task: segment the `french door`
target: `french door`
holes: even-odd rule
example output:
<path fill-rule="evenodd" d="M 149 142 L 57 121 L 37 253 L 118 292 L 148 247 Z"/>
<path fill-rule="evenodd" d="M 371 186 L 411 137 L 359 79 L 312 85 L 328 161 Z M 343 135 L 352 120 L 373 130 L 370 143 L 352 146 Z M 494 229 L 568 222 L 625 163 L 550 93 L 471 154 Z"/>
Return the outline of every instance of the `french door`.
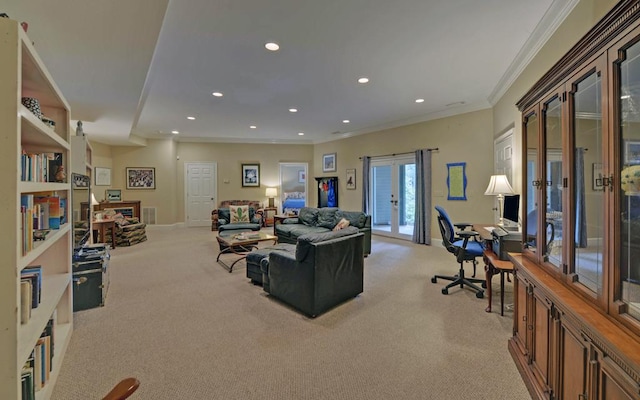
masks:
<path fill-rule="evenodd" d="M 415 162 L 415 156 L 413 154 L 386 158 L 372 159 L 370 165 L 370 196 L 369 202 L 371 206 L 372 222 L 372 232 L 381 235 L 411 240 L 413 232 L 415 213 L 415 179 L 416 175 Z"/>

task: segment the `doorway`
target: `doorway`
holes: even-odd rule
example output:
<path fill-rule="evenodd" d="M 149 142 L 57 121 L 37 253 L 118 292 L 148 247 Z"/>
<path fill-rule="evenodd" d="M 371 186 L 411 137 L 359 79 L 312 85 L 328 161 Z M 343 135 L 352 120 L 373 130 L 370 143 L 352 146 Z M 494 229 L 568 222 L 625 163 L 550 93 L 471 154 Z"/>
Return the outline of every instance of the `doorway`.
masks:
<path fill-rule="evenodd" d="M 217 186 L 217 163 L 195 162 L 193 163 L 185 163 L 185 174 L 184 178 L 185 186 L 185 222 L 187 227 L 194 227 L 207 226 L 211 224 L 211 211 L 216 208 Z"/>
<path fill-rule="evenodd" d="M 416 176 L 415 161 L 415 156 L 411 154 L 377 159 L 372 159 L 370 165 L 370 199 L 372 219 L 372 233 L 408 240 L 412 239 L 414 227 L 415 209 L 415 180 Z"/>
<path fill-rule="evenodd" d="M 307 163 L 280 163 L 280 207 L 278 207 L 279 213 L 298 213 L 301 208 L 307 206 L 308 202 L 307 187 L 307 171 L 308 167 Z"/>

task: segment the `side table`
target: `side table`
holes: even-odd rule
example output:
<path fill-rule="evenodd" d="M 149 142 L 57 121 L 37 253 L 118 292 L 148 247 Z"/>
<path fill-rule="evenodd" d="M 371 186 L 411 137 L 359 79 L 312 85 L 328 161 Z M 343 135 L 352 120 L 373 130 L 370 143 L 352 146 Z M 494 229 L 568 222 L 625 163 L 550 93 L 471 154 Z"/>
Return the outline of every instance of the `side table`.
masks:
<path fill-rule="evenodd" d="M 100 243 L 105 243 L 106 234 L 106 230 L 110 228 L 111 236 L 111 242 L 112 248 L 116 248 L 116 238 L 115 219 L 104 219 L 102 220 L 96 220 L 92 221 L 92 224 L 94 233 L 98 233 L 98 239 Z"/>
<path fill-rule="evenodd" d="M 488 307 L 484 310 L 487 312 L 491 312 L 492 300 L 492 289 L 491 285 L 492 277 L 496 274 L 500 274 L 501 307 L 501 316 L 504 316 L 504 281 L 506 273 L 512 273 L 514 270 L 514 265 L 509 261 L 500 260 L 499 258 L 492 250 L 486 249 L 483 253 L 483 257 L 485 264 L 486 278 L 486 282 L 488 298 Z"/>
<path fill-rule="evenodd" d="M 275 207 L 266 207 L 262 210 L 264 210 L 264 215 L 263 226 L 268 227 L 268 226 L 272 226 L 274 223 L 274 215 L 276 215 L 278 209 Z"/>

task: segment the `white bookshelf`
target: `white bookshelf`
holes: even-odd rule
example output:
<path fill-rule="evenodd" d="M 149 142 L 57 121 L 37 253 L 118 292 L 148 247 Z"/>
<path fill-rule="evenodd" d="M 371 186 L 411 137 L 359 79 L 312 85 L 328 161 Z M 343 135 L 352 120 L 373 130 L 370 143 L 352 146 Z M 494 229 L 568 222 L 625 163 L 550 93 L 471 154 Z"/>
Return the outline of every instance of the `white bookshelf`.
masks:
<path fill-rule="evenodd" d="M 69 171 L 70 146 L 69 106 L 26 35 L 17 21 L 0 17 L 0 34 L 3 39 L 0 43 L 0 162 L 3 189 L 0 193 L 0 217 L 3 222 L 3 239 L 0 243 L 0 355 L 0 399 L 21 399 L 21 370 L 50 318 L 56 317 L 53 365 L 48 383 L 35 395 L 37 399 L 48 399 L 52 393 L 73 329 L 71 263 L 71 232 L 69 207 L 70 183 L 28 182 L 21 181 L 21 152 L 36 153 L 62 153 L 64 166 Z M 58 229 L 50 231 L 45 240 L 34 242 L 31 250 L 23 255 L 22 242 L 21 196 L 26 194 L 47 195 L 53 194 L 67 199 L 65 211 L 67 222 Z M 21 325 L 20 274 L 23 269 L 33 265 L 42 265 L 41 304 L 32 310 L 30 320 Z M 47 125 L 20 103 L 22 97 L 38 98 L 43 115 L 56 121 L 55 129 Z"/>

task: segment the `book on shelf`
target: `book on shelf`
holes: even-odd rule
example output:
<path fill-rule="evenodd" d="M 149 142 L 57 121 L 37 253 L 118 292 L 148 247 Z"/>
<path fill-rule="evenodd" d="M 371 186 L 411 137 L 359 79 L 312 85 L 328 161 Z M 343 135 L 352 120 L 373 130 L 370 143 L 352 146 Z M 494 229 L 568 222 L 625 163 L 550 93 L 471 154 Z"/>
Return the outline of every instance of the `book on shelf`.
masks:
<path fill-rule="evenodd" d="M 30 279 L 32 286 L 32 308 L 37 308 L 41 301 L 42 275 L 42 267 L 39 265 L 35 265 L 33 266 L 29 266 L 25 268 L 21 271 L 21 279 Z"/>
<path fill-rule="evenodd" d="M 60 197 L 55 195 L 49 195 L 47 196 L 37 196 L 33 199 L 35 204 L 47 204 L 48 210 L 48 217 L 47 228 L 42 229 L 60 229 L 60 220 L 61 212 L 60 201 Z"/>
<path fill-rule="evenodd" d="M 31 281 L 27 279 L 22 279 L 20 285 L 20 320 L 21 324 L 26 324 L 29 320 L 31 316 L 32 304 L 32 292 Z"/>

